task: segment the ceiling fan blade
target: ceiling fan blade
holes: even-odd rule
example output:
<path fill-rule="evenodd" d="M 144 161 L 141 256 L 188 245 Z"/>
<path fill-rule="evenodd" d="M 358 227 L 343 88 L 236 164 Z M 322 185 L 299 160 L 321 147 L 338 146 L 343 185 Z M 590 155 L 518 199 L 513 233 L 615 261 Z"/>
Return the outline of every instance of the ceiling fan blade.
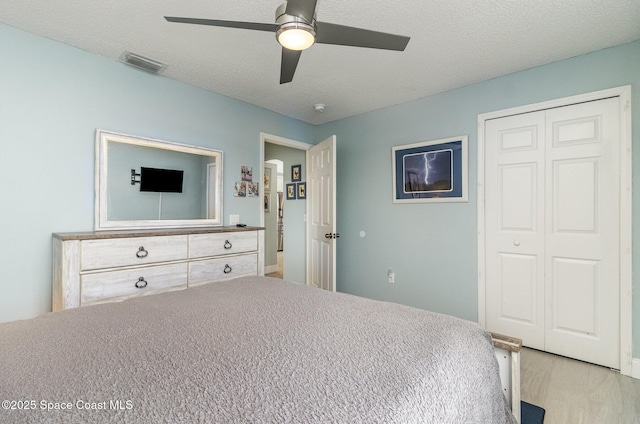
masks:
<path fill-rule="evenodd" d="M 329 23 L 323 22 L 317 22 L 316 37 L 315 43 L 340 45 L 390 50 L 403 51 L 406 47 L 411 37 L 380 32 Z"/>
<path fill-rule="evenodd" d="M 281 69 L 280 84 L 291 82 L 293 78 L 299 59 L 301 55 L 302 51 L 296 51 L 287 49 L 283 47 L 282 50 Z"/>
<path fill-rule="evenodd" d="M 235 28 L 255 30 L 275 32 L 278 27 L 276 24 L 247 22 L 235 21 L 215 20 L 195 18 L 171 17 L 165 17 L 166 20 L 170 22 L 203 25 Z"/>
<path fill-rule="evenodd" d="M 311 23 L 314 17 L 316 6 L 317 0 L 288 0 L 285 12 L 286 14 L 294 16 L 301 18 L 307 22 L 307 23 Z"/>

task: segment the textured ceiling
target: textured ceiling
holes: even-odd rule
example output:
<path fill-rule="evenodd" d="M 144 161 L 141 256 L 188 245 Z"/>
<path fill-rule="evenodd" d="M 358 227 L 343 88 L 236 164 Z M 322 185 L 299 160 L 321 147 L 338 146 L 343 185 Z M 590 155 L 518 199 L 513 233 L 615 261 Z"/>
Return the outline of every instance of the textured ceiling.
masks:
<path fill-rule="evenodd" d="M 293 82 L 279 85 L 280 49 L 273 33 L 258 31 L 168 23 L 162 16 L 175 16 L 273 23 L 275 10 L 282 0 L 135 0 L 0 0 L 0 22 L 118 60 L 124 51 L 131 51 L 168 64 L 163 75 L 311 123 L 319 124 L 404 102 L 573 56 L 640 39 L 640 0 L 446 0 L 424 1 L 317 0 L 317 20 L 410 36 L 411 40 L 404 52 L 398 52 L 329 45 L 316 45 L 303 52 Z M 323 103 L 328 106 L 322 114 L 313 110 L 314 103 Z"/>

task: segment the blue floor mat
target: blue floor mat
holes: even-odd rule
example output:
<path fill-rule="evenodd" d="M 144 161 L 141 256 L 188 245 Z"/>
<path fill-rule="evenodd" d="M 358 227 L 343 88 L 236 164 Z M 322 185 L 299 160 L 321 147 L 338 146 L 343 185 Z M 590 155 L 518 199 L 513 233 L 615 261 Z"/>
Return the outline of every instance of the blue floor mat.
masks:
<path fill-rule="evenodd" d="M 542 408 L 532 404 L 522 401 L 521 404 L 521 424 L 543 424 L 544 420 L 545 410 Z"/>

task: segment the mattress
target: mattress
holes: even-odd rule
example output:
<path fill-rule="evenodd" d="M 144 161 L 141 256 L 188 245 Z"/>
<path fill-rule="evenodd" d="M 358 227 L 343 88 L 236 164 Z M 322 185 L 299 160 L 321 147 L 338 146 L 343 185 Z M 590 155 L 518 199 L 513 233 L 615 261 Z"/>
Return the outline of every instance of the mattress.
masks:
<path fill-rule="evenodd" d="M 236 423 L 516 423 L 502 391 L 497 364 L 490 335 L 475 323 L 410 307 L 321 290 L 266 277 L 247 277 L 173 292 L 45 314 L 37 318 L 0 324 L 0 401 L 0 422 L 93 423 L 112 421 L 136 423 L 182 422 Z"/>

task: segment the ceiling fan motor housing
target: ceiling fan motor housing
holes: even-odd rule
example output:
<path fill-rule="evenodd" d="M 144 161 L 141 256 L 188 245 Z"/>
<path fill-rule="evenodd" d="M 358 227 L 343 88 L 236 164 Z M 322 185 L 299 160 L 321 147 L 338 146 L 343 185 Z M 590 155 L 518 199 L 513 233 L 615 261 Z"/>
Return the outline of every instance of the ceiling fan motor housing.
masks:
<path fill-rule="evenodd" d="M 315 11 L 312 22 L 308 22 L 304 19 L 300 17 L 286 14 L 287 3 L 283 3 L 276 9 L 275 16 L 276 24 L 283 25 L 281 24 L 296 22 L 303 23 L 312 26 L 315 31 L 316 21 L 316 16 Z"/>
<path fill-rule="evenodd" d="M 309 47 L 315 43 L 316 29 L 315 13 L 311 23 L 301 17 L 290 15 L 286 13 L 287 2 L 277 7 L 276 14 L 276 23 L 278 27 L 276 31 L 276 38 L 281 45 L 292 50 L 303 50 Z"/>

